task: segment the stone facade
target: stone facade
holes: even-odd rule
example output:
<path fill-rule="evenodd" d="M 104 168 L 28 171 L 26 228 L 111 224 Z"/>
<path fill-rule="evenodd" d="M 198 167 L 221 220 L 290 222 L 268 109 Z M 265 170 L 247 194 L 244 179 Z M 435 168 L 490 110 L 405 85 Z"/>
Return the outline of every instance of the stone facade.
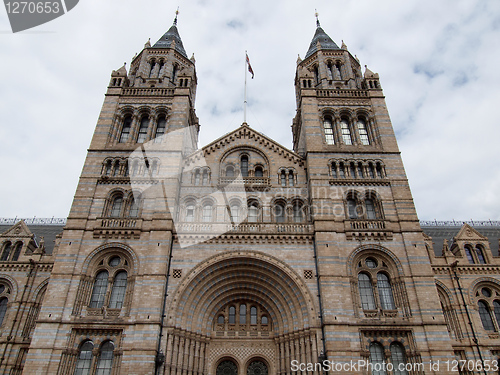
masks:
<path fill-rule="evenodd" d="M 113 73 L 66 225 L 49 250 L 21 220 L 1 235 L 0 269 L 1 373 L 22 374 L 319 374 L 318 366 L 298 370 L 296 365 L 328 360 L 339 364 L 355 362 L 344 374 L 452 374 L 453 360 L 470 360 L 463 373 L 479 372 L 476 360 L 494 361 L 499 357 L 500 303 L 499 261 L 487 237 L 466 223 L 444 243 L 442 254 L 434 248 L 431 230 L 424 232 L 418 220 L 378 75 L 362 68 L 343 43 L 339 48 L 319 25 L 304 60 L 298 59 L 295 81 L 297 113 L 293 121 L 293 150 L 287 149 L 245 124 L 197 151 L 199 124 L 195 112 L 196 80 L 195 59 L 187 57 L 175 23 L 154 46 L 148 42 L 127 71 L 124 66 Z M 360 366 L 359 361 L 368 361 L 373 365 L 390 364 L 386 373 Z M 408 364 L 411 370 L 390 369 L 400 363 Z"/>

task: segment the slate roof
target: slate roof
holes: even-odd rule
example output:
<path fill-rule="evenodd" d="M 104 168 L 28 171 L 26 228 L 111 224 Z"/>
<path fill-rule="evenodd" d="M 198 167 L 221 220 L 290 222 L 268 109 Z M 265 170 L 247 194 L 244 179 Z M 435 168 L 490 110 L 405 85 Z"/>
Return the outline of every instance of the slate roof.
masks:
<path fill-rule="evenodd" d="M 35 236 L 36 243 L 39 243 L 40 237 L 44 237 L 45 246 L 45 250 L 47 254 L 52 254 L 54 248 L 56 236 L 63 231 L 64 225 L 28 225 L 28 227 Z M 5 232 L 10 229 L 13 225 L 0 225 L 0 234 Z"/>
<path fill-rule="evenodd" d="M 178 30 L 175 24 L 170 27 L 170 28 L 153 46 L 152 48 L 171 48 L 172 41 L 175 41 L 175 50 L 187 58 L 187 55 L 182 43 Z"/>
<path fill-rule="evenodd" d="M 305 58 L 307 58 L 317 51 L 317 42 L 319 41 L 322 50 L 331 50 L 340 49 L 336 44 L 325 32 L 319 25 L 316 30 L 315 34 L 310 44 L 309 49 L 306 54 Z"/>

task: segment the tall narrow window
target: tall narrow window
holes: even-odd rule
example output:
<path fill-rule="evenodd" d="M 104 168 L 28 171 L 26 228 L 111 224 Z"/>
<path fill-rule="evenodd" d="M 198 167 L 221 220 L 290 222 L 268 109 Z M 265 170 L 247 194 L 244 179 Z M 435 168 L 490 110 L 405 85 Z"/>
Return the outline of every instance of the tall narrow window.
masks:
<path fill-rule="evenodd" d="M 108 160 L 106 164 L 105 170 L 105 174 L 106 176 L 110 176 L 112 171 L 112 164 L 111 160 Z"/>
<path fill-rule="evenodd" d="M 259 166 L 255 168 L 255 177 L 263 177 L 263 171 L 262 167 Z"/>
<path fill-rule="evenodd" d="M 127 283 L 127 271 L 119 271 L 116 275 L 114 280 L 110 298 L 109 308 L 121 309 L 124 301 Z"/>
<path fill-rule="evenodd" d="M 150 68 L 149 77 L 151 78 L 153 76 L 154 68 L 156 64 L 155 58 L 154 60 L 153 58 L 150 63 Z"/>
<path fill-rule="evenodd" d="M 349 165 L 349 170 L 351 179 L 352 178 L 356 178 L 356 171 L 355 164 L 351 162 Z"/>
<path fill-rule="evenodd" d="M 494 313 L 498 326 L 500 326 L 500 302 L 497 300 L 496 299 L 493 303 L 494 309 Z"/>
<path fill-rule="evenodd" d="M 384 364 L 384 350 L 381 344 L 375 342 L 370 345 L 369 349 L 370 355 L 370 363 L 373 365 L 371 375 L 387 375 Z"/>
<path fill-rule="evenodd" d="M 96 276 L 90 302 L 90 308 L 101 308 L 104 304 L 104 302 L 108 285 L 108 271 L 100 271 Z"/>
<path fill-rule="evenodd" d="M 11 242 L 7 242 L 5 246 L 4 247 L 3 251 L 1 255 L 0 261 L 6 261 L 10 258 L 9 257 L 11 250 L 12 246 Z"/>
<path fill-rule="evenodd" d="M 489 307 L 488 306 L 484 301 L 479 301 L 478 304 L 479 309 L 479 313 L 484 329 L 490 331 L 494 331 L 496 330 L 494 325 L 492 319 Z"/>
<path fill-rule="evenodd" d="M 203 210 L 202 221 L 205 222 L 211 222 L 212 220 L 212 205 L 208 204 L 206 204 L 203 206 Z"/>
<path fill-rule="evenodd" d="M 383 273 L 377 273 L 377 286 L 382 310 L 394 310 L 395 308 L 393 293 L 391 284 L 387 275 Z"/>
<path fill-rule="evenodd" d="M 240 306 L 239 323 L 242 324 L 246 324 L 246 306 L 245 304 L 241 304 Z"/>
<path fill-rule="evenodd" d="M 227 168 L 226 166 L 226 177 L 234 177 L 234 168 L 232 166 L 228 166 Z"/>
<path fill-rule="evenodd" d="M 142 143 L 146 141 L 149 124 L 149 118 L 145 116 L 141 120 L 140 126 L 139 128 L 139 132 L 137 140 L 138 143 Z"/>
<path fill-rule="evenodd" d="M 283 204 L 279 203 L 275 205 L 275 214 L 276 222 L 280 223 L 284 223 L 285 221 L 285 207 Z"/>
<path fill-rule="evenodd" d="M 363 167 L 362 163 L 358 163 L 357 166 L 357 178 L 361 178 L 360 179 L 364 178 Z"/>
<path fill-rule="evenodd" d="M 257 324 L 257 308 L 254 306 L 252 306 L 250 311 L 251 313 L 251 324 L 253 325 Z"/>
<path fill-rule="evenodd" d="M 345 172 L 344 163 L 340 162 L 342 163 L 339 163 L 339 177 L 341 178 L 345 178 Z"/>
<path fill-rule="evenodd" d="M 110 212 L 110 217 L 115 217 L 113 218 L 120 217 L 123 202 L 123 198 L 120 196 L 116 196 L 113 200 Z"/>
<path fill-rule="evenodd" d="M 75 369 L 74 375 L 86 375 L 90 374 L 93 353 L 94 344 L 90 341 L 86 341 L 80 348 L 79 354 Z"/>
<path fill-rule="evenodd" d="M 238 204 L 234 204 L 234 202 L 230 207 L 230 211 L 231 219 L 233 223 L 238 224 L 239 222 L 239 212 L 240 208 Z"/>
<path fill-rule="evenodd" d="M 376 213 L 374 203 L 372 199 L 366 199 L 365 201 L 366 215 L 368 220 L 372 220 L 376 219 Z"/>
<path fill-rule="evenodd" d="M 203 186 L 207 186 L 208 184 L 208 171 L 204 170 L 202 176 L 202 184 Z"/>
<path fill-rule="evenodd" d="M 120 165 L 118 161 L 116 162 L 115 163 L 113 167 L 112 176 L 117 176 L 119 175 Z"/>
<path fill-rule="evenodd" d="M 232 307 L 229 307 L 229 319 L 228 323 L 231 324 L 235 324 L 235 322 L 236 310 L 234 306 L 230 306 Z"/>
<path fill-rule="evenodd" d="M 129 115 L 127 115 L 124 119 L 120 136 L 119 142 L 121 143 L 125 143 L 128 141 L 130 133 L 132 121 L 132 117 Z"/>
<path fill-rule="evenodd" d="M 372 163 L 369 163 L 368 165 L 368 169 L 369 177 L 371 178 L 375 178 L 375 171 L 374 167 Z"/>
<path fill-rule="evenodd" d="M 198 169 L 195 173 L 195 178 L 194 185 L 196 186 L 200 185 L 200 172 Z"/>
<path fill-rule="evenodd" d="M 293 171 L 289 171 L 288 178 L 288 186 L 293 187 L 294 185 L 294 175 Z"/>
<path fill-rule="evenodd" d="M 281 173 L 281 186 L 284 187 L 286 186 L 286 172 L 283 170 Z"/>
<path fill-rule="evenodd" d="M 368 145 L 370 144 L 367 131 L 366 122 L 362 119 L 358 119 L 357 125 L 361 143 L 363 145 Z"/>
<path fill-rule="evenodd" d="M 7 309 L 8 301 L 9 300 L 5 297 L 4 297 L 0 299 L 0 326 L 1 326 L 5 317 Z"/>
<path fill-rule="evenodd" d="M 337 178 L 337 166 L 335 162 L 333 162 L 331 168 L 332 179 L 333 178 Z"/>
<path fill-rule="evenodd" d="M 314 70 L 316 85 L 320 83 L 319 69 L 318 66 L 316 66 L 315 65 Z"/>
<path fill-rule="evenodd" d="M 22 249 L 23 243 L 19 242 L 20 243 L 17 243 L 12 257 L 12 261 L 16 261 L 18 260 Z"/>
<path fill-rule="evenodd" d="M 176 78 L 177 74 L 178 68 L 177 64 L 173 64 L 171 80 L 172 83 L 175 83 Z"/>
<path fill-rule="evenodd" d="M 111 375 L 112 368 L 113 364 L 113 356 L 114 346 L 111 341 L 106 341 L 101 347 L 100 354 L 98 359 L 96 371 L 95 375 Z"/>
<path fill-rule="evenodd" d="M 254 223 L 258 221 L 258 211 L 259 211 L 258 207 L 256 203 L 251 203 L 248 209 L 248 222 Z"/>
<path fill-rule="evenodd" d="M 241 162 L 241 171 L 242 177 L 248 177 L 248 156 L 244 155 L 243 155 L 240 160 Z"/>
<path fill-rule="evenodd" d="M 356 201 L 353 199 L 347 199 L 347 203 L 349 219 L 357 219 Z"/>
<path fill-rule="evenodd" d="M 470 264 L 474 264 L 475 262 L 472 253 L 471 249 L 467 246 L 464 249 L 466 256 Z"/>
<path fill-rule="evenodd" d="M 378 179 L 379 178 L 383 178 L 382 169 L 382 168 L 379 162 L 378 164 L 377 162 L 376 167 L 376 171 Z"/>
<path fill-rule="evenodd" d="M 323 122 L 325 137 L 326 143 L 330 145 L 334 145 L 335 143 L 334 138 L 333 123 L 331 117 L 325 117 Z"/>
<path fill-rule="evenodd" d="M 194 203 L 191 203 L 191 202 L 187 204 L 186 209 L 186 222 L 193 222 L 194 220 L 195 212 L 195 208 Z"/>
<path fill-rule="evenodd" d="M 476 246 L 476 249 L 475 247 L 477 257 L 480 264 L 486 264 L 486 260 L 482 249 L 480 246 Z"/>
<path fill-rule="evenodd" d="M 406 362 L 406 357 L 404 347 L 399 343 L 395 342 L 390 345 L 391 355 L 391 361 L 394 368 L 393 375 L 407 375 L 407 371 L 405 370 Z"/>
<path fill-rule="evenodd" d="M 159 117 L 157 126 L 156 131 L 155 138 L 155 142 L 161 142 L 161 137 L 165 134 L 166 128 L 166 119 L 163 115 Z"/>
<path fill-rule="evenodd" d="M 369 276 L 363 272 L 358 275 L 358 288 L 360 296 L 362 306 L 363 310 L 372 310 L 376 309 L 373 286 Z"/>
<path fill-rule="evenodd" d="M 341 121 L 341 126 L 342 138 L 345 145 L 352 145 L 351 131 L 350 130 L 347 120 L 343 119 Z"/>
<path fill-rule="evenodd" d="M 301 223 L 303 220 L 303 216 L 302 207 L 299 203 L 295 203 L 293 207 L 293 218 L 295 223 Z"/>

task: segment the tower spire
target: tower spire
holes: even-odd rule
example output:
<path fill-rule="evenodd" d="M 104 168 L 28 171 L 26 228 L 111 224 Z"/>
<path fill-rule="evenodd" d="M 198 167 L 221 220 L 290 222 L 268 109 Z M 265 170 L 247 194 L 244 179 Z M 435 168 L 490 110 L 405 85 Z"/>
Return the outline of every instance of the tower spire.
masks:
<path fill-rule="evenodd" d="M 175 13 L 175 17 L 173 23 L 173 25 L 177 25 L 177 21 L 179 12 L 179 5 Z"/>
<path fill-rule="evenodd" d="M 319 15 L 316 9 L 315 10 L 316 23 L 317 27 L 320 27 Z"/>

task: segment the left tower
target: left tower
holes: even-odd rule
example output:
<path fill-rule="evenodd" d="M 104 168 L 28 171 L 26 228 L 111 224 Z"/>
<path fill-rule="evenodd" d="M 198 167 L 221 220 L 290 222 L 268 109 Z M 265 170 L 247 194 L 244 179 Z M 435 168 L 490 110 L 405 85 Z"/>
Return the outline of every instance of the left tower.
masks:
<path fill-rule="evenodd" d="M 188 58 L 178 31 L 176 18 L 170 29 L 153 45 L 148 41 L 141 52 L 133 58 L 128 73 L 125 65 L 112 73 L 104 102 L 88 152 L 68 219 L 55 255 L 55 263 L 23 372 L 25 374 L 153 374 L 161 331 L 164 298 L 171 247 L 173 224 L 167 208 L 153 200 L 139 194 L 135 189 L 159 188 L 155 175 L 172 176 L 161 180 L 162 196 L 176 197 L 179 184 L 177 171 L 165 170 L 173 164 L 166 162 L 162 143 L 169 143 L 169 158 L 181 159 L 183 151 L 196 147 L 199 125 L 194 108 L 197 83 L 194 57 Z M 178 129 L 189 129 L 190 136 L 179 142 L 169 142 L 169 134 Z M 144 158 L 133 159 L 130 155 L 140 155 L 146 143 L 155 145 Z M 162 157 L 155 158 L 155 150 L 162 151 Z"/>

